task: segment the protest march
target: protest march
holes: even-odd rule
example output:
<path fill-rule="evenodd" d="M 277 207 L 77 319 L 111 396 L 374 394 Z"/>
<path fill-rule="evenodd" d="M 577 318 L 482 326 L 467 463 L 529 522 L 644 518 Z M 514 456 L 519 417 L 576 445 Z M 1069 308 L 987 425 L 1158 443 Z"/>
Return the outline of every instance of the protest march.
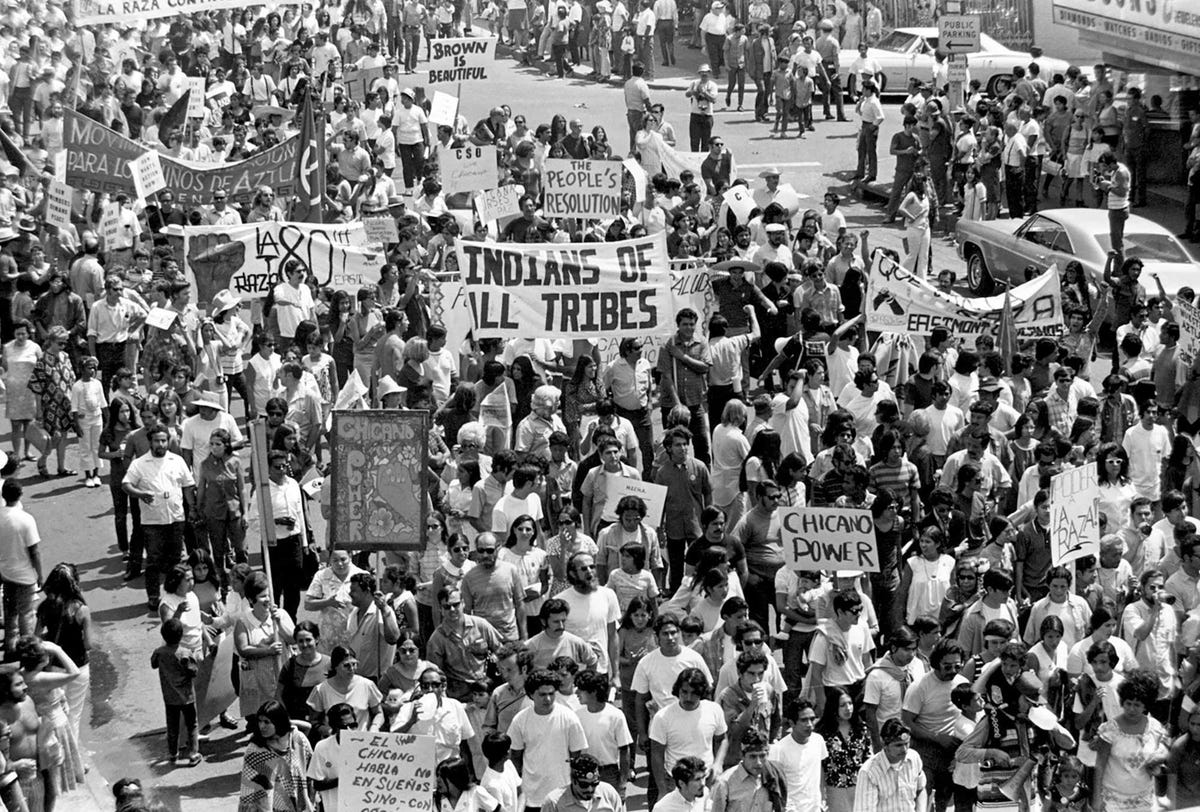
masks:
<path fill-rule="evenodd" d="M 210 0 L 9 0 L 0 11 L 0 385 L 7 434 L 0 443 L 0 812 L 975 812 L 1144 812 L 1200 806 L 1200 271 L 1193 257 L 1200 176 L 1199 27 L 1193 0 L 1160 6 L 1056 0 L 1054 14 L 1033 14 L 1034 0 L 770 2 L 421 0 L 250 5 Z M 1139 40 L 1140 60 L 1119 57 L 1123 41 Z"/>

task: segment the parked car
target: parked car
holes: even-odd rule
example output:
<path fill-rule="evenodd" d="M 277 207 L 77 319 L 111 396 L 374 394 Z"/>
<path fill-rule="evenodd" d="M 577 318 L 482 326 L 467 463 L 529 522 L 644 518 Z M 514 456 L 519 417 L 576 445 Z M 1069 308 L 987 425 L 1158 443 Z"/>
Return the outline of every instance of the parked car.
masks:
<path fill-rule="evenodd" d="M 1012 285 L 1024 282 L 1024 269 L 1031 265 L 1044 270 L 1057 263 L 1060 270 L 1072 259 L 1080 261 L 1091 278 L 1100 282 L 1111 243 L 1107 211 L 1103 209 L 1064 208 L 1040 211 L 1023 220 L 957 221 L 956 232 L 959 254 L 967 263 L 966 283 L 973 295 L 988 295 L 997 283 Z M 1159 224 L 1138 215 L 1130 215 L 1125 228 L 1125 250 L 1127 255 L 1141 258 L 1145 263 L 1144 274 L 1157 274 L 1168 294 L 1175 294 L 1181 286 L 1200 287 L 1200 266 L 1171 232 Z"/>
<path fill-rule="evenodd" d="M 882 39 L 878 45 L 868 49 L 868 56 L 877 60 L 882 71 L 881 93 L 907 93 L 907 81 L 914 76 L 924 84 L 933 80 L 934 55 L 938 45 L 938 31 L 936 27 L 906 27 L 895 29 Z M 1034 60 L 1031 54 L 1010 50 L 986 34 L 981 34 L 980 41 L 981 51 L 967 56 L 969 77 L 981 80 L 981 85 L 989 95 L 997 96 L 1006 76 L 1011 85 L 1012 67 L 1019 65 L 1026 67 Z M 1069 66 L 1068 61 L 1042 57 L 1038 59 L 1042 72 L 1042 78 L 1049 83 L 1056 72 L 1065 74 Z M 843 87 L 847 87 L 849 68 L 859 56 L 856 50 L 842 50 L 839 57 L 839 66 L 843 76 Z"/>

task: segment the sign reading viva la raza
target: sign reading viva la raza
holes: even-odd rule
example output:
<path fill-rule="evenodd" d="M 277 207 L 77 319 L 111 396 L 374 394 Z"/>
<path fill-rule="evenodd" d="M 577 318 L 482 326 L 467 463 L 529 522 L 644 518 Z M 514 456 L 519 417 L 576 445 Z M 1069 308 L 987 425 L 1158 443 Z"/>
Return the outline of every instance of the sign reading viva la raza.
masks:
<path fill-rule="evenodd" d="M 296 259 L 312 271 L 320 284 L 351 292 L 376 279 L 383 261 L 382 254 L 370 249 L 363 223 L 329 224 L 290 223 L 266 221 L 235 226 L 185 227 L 184 232 L 184 252 L 186 272 L 195 285 L 198 302 L 210 301 L 215 292 L 228 288 L 245 300 L 265 297 L 272 287 L 283 279 L 281 270 L 287 260 Z"/>
<path fill-rule="evenodd" d="M 459 268 L 473 314 L 475 338 L 598 338 L 604 336 L 642 336 L 673 331 L 677 300 L 672 291 L 664 233 L 613 243 L 497 244 L 460 241 L 455 245 Z"/>
<path fill-rule="evenodd" d="M 1099 515 L 1099 490 L 1097 464 L 1090 463 L 1083 466 L 1067 470 L 1052 477 L 1050 485 L 1050 512 L 1049 531 L 1051 559 L 1054 565 L 1065 564 L 1087 555 L 1099 556 L 1100 550 Z"/>
<path fill-rule="evenodd" d="M 276 146 L 242 161 L 224 164 L 205 164 L 186 162 L 160 155 L 165 189 L 171 191 L 180 205 L 189 206 L 210 203 L 213 191 L 225 190 L 231 202 L 249 202 L 258 187 L 265 185 L 274 189 L 279 199 L 290 197 L 299 182 L 295 171 L 298 139 L 293 137 Z M 98 192 L 137 194 L 132 166 L 146 151 L 144 146 L 68 108 L 63 109 L 66 174 L 65 182 L 75 188 Z"/>
<path fill-rule="evenodd" d="M 469 38 L 441 38 L 433 39 L 428 81 L 429 85 L 468 82 L 483 82 L 490 78 L 492 64 L 495 60 L 496 39 L 488 37 L 473 37 Z"/>
<path fill-rule="evenodd" d="M 545 191 L 543 210 L 547 216 L 610 219 L 619 217 L 622 185 L 622 164 L 614 161 L 557 159 L 547 159 L 543 175 Z"/>
<path fill-rule="evenodd" d="M 954 337 L 964 338 L 969 346 L 974 346 L 975 337 L 982 334 L 998 335 L 1001 313 L 1004 306 L 1005 295 L 973 298 L 944 293 L 880 253 L 876 253 L 868 283 L 867 297 L 864 303 L 867 330 L 930 336 L 934 328 L 943 327 Z M 1017 336 L 1022 339 L 1061 335 L 1064 324 L 1059 277 L 1056 265 L 1046 272 L 1009 291 Z"/>
<path fill-rule="evenodd" d="M 801 507 L 788 507 L 777 511 L 786 566 L 799 570 L 858 570 L 864 572 L 881 572 L 873 517 L 869 510 Z"/>

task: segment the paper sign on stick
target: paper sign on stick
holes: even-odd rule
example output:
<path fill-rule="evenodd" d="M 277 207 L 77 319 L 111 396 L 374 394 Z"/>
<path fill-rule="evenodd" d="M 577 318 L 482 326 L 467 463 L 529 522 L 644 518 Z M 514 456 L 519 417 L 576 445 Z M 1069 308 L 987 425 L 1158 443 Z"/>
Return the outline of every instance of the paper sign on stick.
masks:
<path fill-rule="evenodd" d="M 100 235 L 106 246 L 111 245 L 118 237 L 120 233 L 119 208 L 119 204 L 112 202 L 108 202 L 102 207 L 102 211 L 100 225 Z"/>
<path fill-rule="evenodd" d="M 729 188 L 723 195 L 723 199 L 737 218 L 739 223 L 749 223 L 751 212 L 756 207 L 751 191 L 746 187 L 740 185 Z"/>
<path fill-rule="evenodd" d="M 135 160 L 131 167 L 136 191 L 139 198 L 145 200 L 151 195 L 167 187 L 160 158 L 157 152 L 152 151 L 144 153 Z"/>
<path fill-rule="evenodd" d="M 656 528 L 661 524 L 667 493 L 666 486 L 627 477 L 607 477 L 606 505 L 613 510 L 623 496 L 639 496 L 646 504 L 647 512 L 644 521 L 647 526 Z"/>
<path fill-rule="evenodd" d="M 467 146 L 443 151 L 441 171 L 443 188 L 447 194 L 471 191 L 480 191 L 496 187 L 498 178 L 496 150 L 495 146 Z"/>
<path fill-rule="evenodd" d="M 46 224 L 65 229 L 71 227 L 71 218 L 73 191 L 71 187 L 61 181 L 52 179 L 49 183 L 46 199 L 47 199 L 45 218 Z"/>
<path fill-rule="evenodd" d="M 1099 521 L 1099 489 L 1096 463 L 1091 463 L 1080 467 L 1070 469 L 1052 477 L 1050 485 L 1050 519 L 1049 528 L 1051 560 L 1054 565 L 1065 564 L 1087 555 L 1100 556 Z"/>
<path fill-rule="evenodd" d="M 456 83 L 482 83 L 489 79 L 495 57 L 496 39 L 484 37 L 472 37 L 468 38 L 439 38 L 432 41 L 428 85 Z"/>
<path fill-rule="evenodd" d="M 519 200 L 522 188 L 513 184 L 494 189 L 486 190 L 476 193 L 474 200 L 480 221 L 485 223 L 508 216 L 520 213 Z"/>
<path fill-rule="evenodd" d="M 146 318 L 146 324 L 151 327 L 164 330 L 169 329 L 177 317 L 176 311 L 166 308 L 155 307 L 150 310 Z"/>
<path fill-rule="evenodd" d="M 191 91 L 188 100 L 188 104 L 186 114 L 187 118 L 204 118 L 206 111 L 205 103 L 206 97 L 205 81 L 204 77 L 189 77 L 187 81 Z"/>
<path fill-rule="evenodd" d="M 393 217 L 388 214 L 373 216 L 364 216 L 362 220 L 368 242 L 386 244 L 399 242 L 398 228 Z"/>
<path fill-rule="evenodd" d="M 435 787 L 436 747 L 434 736 L 346 730 L 340 733 L 340 762 L 338 768 L 338 812 L 362 812 L 366 810 L 402 809 L 411 812 L 433 812 L 433 799 Z M 430 719 L 437 709 L 421 707 L 426 719 Z M 417 702 L 434 703 L 434 696 L 427 695 Z"/>
<path fill-rule="evenodd" d="M 779 521 L 786 566 L 800 570 L 856 570 L 864 572 L 881 572 L 873 516 L 869 510 L 853 509 L 790 507 L 778 509 L 775 520 Z"/>
<path fill-rule="evenodd" d="M 431 101 L 431 107 L 428 118 L 430 122 L 434 124 L 453 128 L 455 124 L 459 105 L 459 99 L 451 94 L 440 91 L 434 89 Z"/>

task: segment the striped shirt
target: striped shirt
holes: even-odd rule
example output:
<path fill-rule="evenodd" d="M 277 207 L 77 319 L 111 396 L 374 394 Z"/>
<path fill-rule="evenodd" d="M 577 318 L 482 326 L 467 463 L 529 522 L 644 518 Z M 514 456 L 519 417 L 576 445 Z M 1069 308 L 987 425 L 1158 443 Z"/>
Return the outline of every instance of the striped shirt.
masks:
<path fill-rule="evenodd" d="M 880 493 L 882 489 L 890 489 L 897 500 L 898 505 L 902 509 L 911 504 L 912 494 L 918 490 L 920 486 L 919 472 L 915 465 L 906 459 L 901 459 L 898 464 L 894 466 L 884 462 L 876 463 L 869 468 L 869 489 L 876 493 Z"/>
<path fill-rule="evenodd" d="M 896 764 L 891 764 L 883 752 L 877 753 L 867 760 L 859 770 L 853 812 L 913 812 L 918 798 L 925 790 L 925 779 L 921 757 L 914 750 L 908 749 L 903 760 Z"/>

